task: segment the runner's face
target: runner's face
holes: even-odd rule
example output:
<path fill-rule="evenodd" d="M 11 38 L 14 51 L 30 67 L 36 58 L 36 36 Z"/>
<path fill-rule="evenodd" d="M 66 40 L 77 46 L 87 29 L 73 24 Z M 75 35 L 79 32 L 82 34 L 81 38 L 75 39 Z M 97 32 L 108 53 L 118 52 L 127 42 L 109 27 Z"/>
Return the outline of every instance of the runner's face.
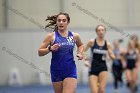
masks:
<path fill-rule="evenodd" d="M 98 27 L 96 32 L 99 38 L 104 38 L 105 34 L 105 32 L 106 32 L 104 27 L 102 26 L 100 26 Z"/>
<path fill-rule="evenodd" d="M 56 22 L 58 29 L 58 30 L 62 31 L 67 29 L 68 23 L 68 21 L 65 15 L 59 15 L 57 18 L 57 22 Z"/>
<path fill-rule="evenodd" d="M 115 40 L 114 42 L 114 46 L 115 48 L 119 48 L 120 44 L 119 44 L 118 40 Z"/>

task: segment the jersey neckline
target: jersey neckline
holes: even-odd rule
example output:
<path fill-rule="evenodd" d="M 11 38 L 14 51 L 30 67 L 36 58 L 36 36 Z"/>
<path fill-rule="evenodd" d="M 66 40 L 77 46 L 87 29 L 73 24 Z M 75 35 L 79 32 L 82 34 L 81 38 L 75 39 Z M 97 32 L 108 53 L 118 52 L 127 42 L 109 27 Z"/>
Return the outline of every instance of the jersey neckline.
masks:
<path fill-rule="evenodd" d="M 57 32 L 61 37 L 66 38 L 70 35 L 70 31 L 69 30 L 67 36 L 62 36 L 57 30 Z"/>

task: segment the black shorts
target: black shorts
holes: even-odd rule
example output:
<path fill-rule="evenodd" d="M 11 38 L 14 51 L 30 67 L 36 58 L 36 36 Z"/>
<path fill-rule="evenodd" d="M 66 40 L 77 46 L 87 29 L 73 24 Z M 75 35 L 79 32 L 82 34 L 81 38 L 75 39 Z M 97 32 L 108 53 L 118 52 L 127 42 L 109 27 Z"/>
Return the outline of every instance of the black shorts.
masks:
<path fill-rule="evenodd" d="M 117 77 L 121 77 L 123 72 L 123 68 L 122 64 L 120 60 L 115 60 L 112 65 L 112 68 L 113 76 L 117 78 Z"/>
<path fill-rule="evenodd" d="M 107 66 L 100 66 L 96 67 L 92 67 L 90 71 L 89 72 L 89 76 L 94 75 L 98 76 L 101 72 L 105 71 L 109 71 L 107 70 Z"/>
<path fill-rule="evenodd" d="M 136 62 L 127 62 L 127 66 L 126 69 L 131 70 L 135 68 L 136 68 Z"/>

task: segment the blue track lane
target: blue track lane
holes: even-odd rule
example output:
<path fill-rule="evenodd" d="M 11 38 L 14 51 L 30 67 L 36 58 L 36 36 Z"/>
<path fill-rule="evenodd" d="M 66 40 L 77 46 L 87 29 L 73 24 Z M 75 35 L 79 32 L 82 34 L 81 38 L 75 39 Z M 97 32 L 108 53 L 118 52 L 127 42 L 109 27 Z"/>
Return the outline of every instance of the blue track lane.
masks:
<path fill-rule="evenodd" d="M 0 87 L 0 93 L 54 93 L 53 88 L 52 86 L 46 86 L 32 85 L 33 86 L 18 87 Z M 76 93 L 90 93 L 90 90 L 88 85 L 83 85 L 79 84 L 77 87 Z M 129 93 L 129 91 L 126 87 L 125 85 L 119 88 L 119 92 L 117 93 Z M 106 93 L 113 93 L 113 85 L 112 84 L 108 84 L 106 88 Z M 140 93 L 140 86 L 140 84 L 138 88 L 139 90 L 137 93 Z"/>

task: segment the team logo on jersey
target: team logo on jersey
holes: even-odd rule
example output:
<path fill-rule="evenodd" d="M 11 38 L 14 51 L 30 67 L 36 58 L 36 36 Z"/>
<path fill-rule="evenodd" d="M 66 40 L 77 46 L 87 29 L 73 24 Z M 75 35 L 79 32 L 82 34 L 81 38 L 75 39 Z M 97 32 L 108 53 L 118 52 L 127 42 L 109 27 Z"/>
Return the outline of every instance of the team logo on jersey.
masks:
<path fill-rule="evenodd" d="M 93 52 L 93 53 L 102 54 L 106 54 L 107 52 L 107 50 L 94 49 Z"/>
<path fill-rule="evenodd" d="M 68 38 L 67 36 L 67 41 L 70 43 L 74 42 L 74 40 L 73 36 L 69 36 Z"/>
<path fill-rule="evenodd" d="M 62 46 L 65 47 L 70 46 L 74 46 L 75 45 L 75 41 L 73 37 L 74 36 L 70 36 L 66 38 L 67 40 L 67 41 L 59 43 L 61 46 L 62 48 Z"/>
<path fill-rule="evenodd" d="M 137 55 L 135 54 L 131 54 L 126 57 L 129 59 L 137 59 Z"/>

